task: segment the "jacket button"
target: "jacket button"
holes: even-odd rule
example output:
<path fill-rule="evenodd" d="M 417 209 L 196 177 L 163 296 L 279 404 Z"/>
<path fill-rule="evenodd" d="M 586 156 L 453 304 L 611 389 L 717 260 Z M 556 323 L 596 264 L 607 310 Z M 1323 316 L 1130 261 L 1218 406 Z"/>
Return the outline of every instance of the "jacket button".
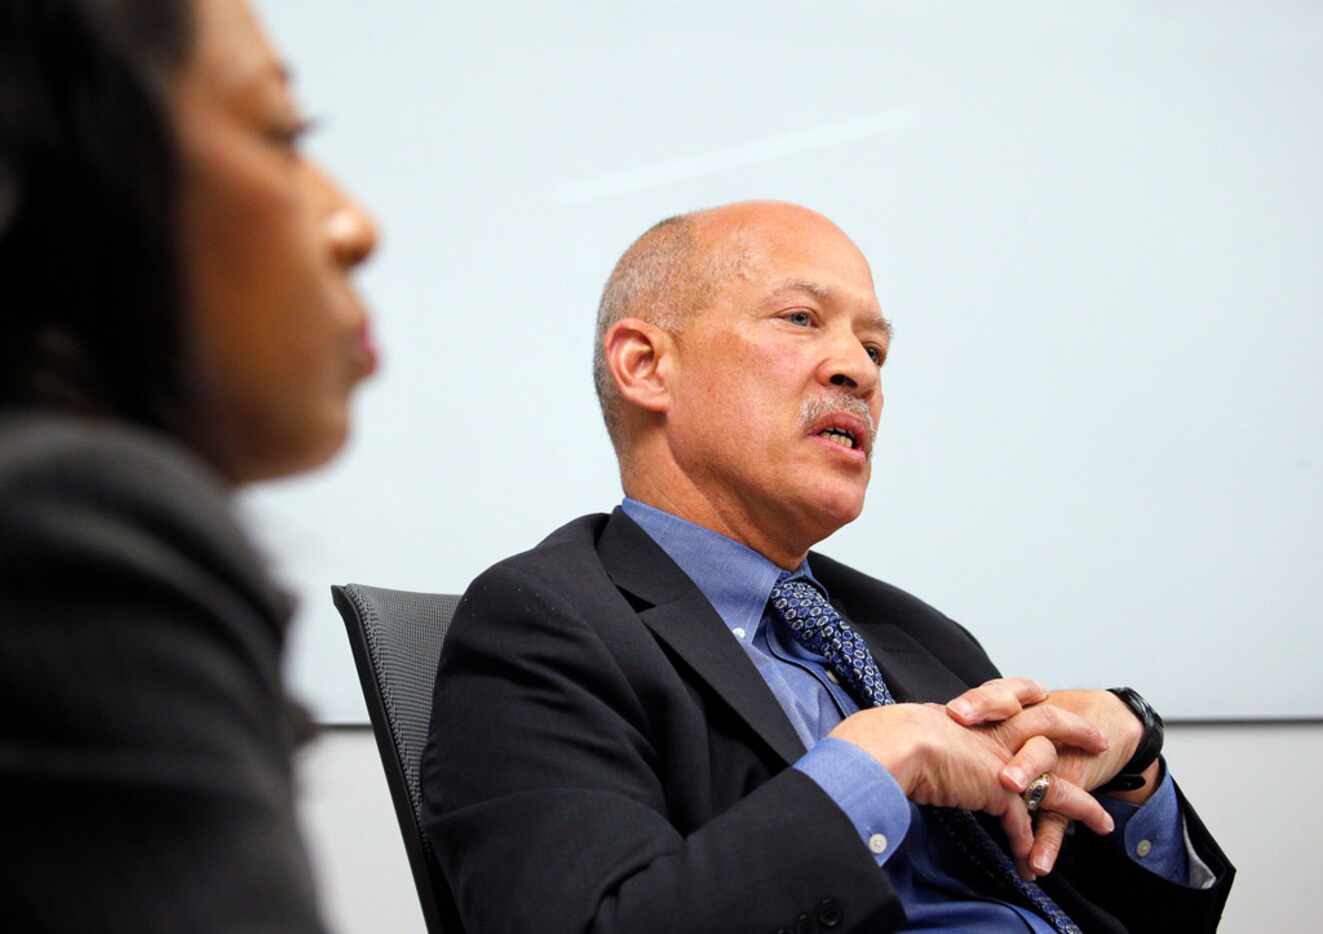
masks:
<path fill-rule="evenodd" d="M 843 919 L 843 913 L 836 899 L 828 897 L 820 900 L 817 907 L 817 917 L 820 924 L 826 928 L 833 928 L 839 925 Z"/>
<path fill-rule="evenodd" d="M 795 934 L 815 934 L 816 930 L 816 926 L 812 918 L 806 913 L 801 913 L 796 920 L 795 929 Z"/>

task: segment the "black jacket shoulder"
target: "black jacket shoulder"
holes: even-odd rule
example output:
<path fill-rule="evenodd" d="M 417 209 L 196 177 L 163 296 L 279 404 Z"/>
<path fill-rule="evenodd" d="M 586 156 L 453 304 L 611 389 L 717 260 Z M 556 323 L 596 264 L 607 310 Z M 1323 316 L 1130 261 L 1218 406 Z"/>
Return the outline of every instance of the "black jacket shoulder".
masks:
<path fill-rule="evenodd" d="M 0 706 L 0 794 L 23 805 L 10 811 L 5 839 L 24 858 L 8 868 L 0 885 L 7 920 L 15 930 L 161 932 L 321 932 L 311 873 L 294 818 L 291 751 L 296 725 L 284 692 L 281 662 L 289 605 L 267 578 L 261 559 L 232 516 L 228 492 L 214 472 L 175 442 L 122 424 L 65 417 L 7 416 L 0 419 Z"/>
<path fill-rule="evenodd" d="M 234 518 L 229 493 L 214 470 L 176 442 L 155 433 L 107 420 L 13 415 L 0 418 L 0 566 L 9 587 L 35 586 L 60 570 L 122 575 L 124 580 L 148 578 L 169 587 L 201 586 L 214 596 L 221 587 L 257 607 L 271 620 L 284 620 L 290 609 L 288 598 L 270 582 L 260 557 Z"/>

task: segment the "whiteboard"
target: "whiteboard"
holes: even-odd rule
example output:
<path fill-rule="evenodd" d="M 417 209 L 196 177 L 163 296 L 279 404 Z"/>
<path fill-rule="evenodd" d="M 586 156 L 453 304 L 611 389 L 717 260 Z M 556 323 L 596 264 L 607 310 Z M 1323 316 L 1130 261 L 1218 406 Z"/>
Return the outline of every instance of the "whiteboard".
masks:
<path fill-rule="evenodd" d="M 897 326 L 866 513 L 819 548 L 918 595 L 971 628 L 1005 672 L 1035 676 L 1053 686 L 1134 684 L 1170 718 L 1318 717 L 1323 714 L 1318 601 L 1323 589 L 1323 351 L 1319 219 L 1323 217 L 1323 9 L 1309 3 L 1065 3 L 505 2 L 266 0 L 265 21 L 294 66 L 305 107 L 329 120 L 311 148 L 371 206 L 385 231 L 381 252 L 360 280 L 374 308 L 386 367 L 356 401 L 356 435 L 345 456 L 326 472 L 246 494 L 240 506 L 303 605 L 292 638 L 291 682 L 326 722 L 364 722 L 364 706 L 329 584 L 349 582 L 457 593 L 479 572 L 579 514 L 613 508 L 621 491 L 589 379 L 592 325 L 598 293 L 618 254 L 650 223 L 675 212 L 753 196 L 797 200 L 834 218 L 870 258 L 883 308 Z"/>

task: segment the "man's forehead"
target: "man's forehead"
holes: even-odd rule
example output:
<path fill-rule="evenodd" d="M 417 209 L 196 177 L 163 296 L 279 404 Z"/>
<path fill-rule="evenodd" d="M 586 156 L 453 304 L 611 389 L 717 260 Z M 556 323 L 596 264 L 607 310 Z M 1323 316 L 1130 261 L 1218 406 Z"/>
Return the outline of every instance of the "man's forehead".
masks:
<path fill-rule="evenodd" d="M 844 232 L 825 216 L 793 204 L 755 202 L 714 209 L 698 214 L 700 234 L 706 251 L 741 255 L 767 272 L 769 278 L 788 275 L 790 270 L 801 268 L 830 270 L 835 276 L 846 276 L 868 281 L 871 288 L 871 271 L 865 257 Z"/>
<path fill-rule="evenodd" d="M 757 201 L 736 203 L 692 214 L 701 249 L 711 268 L 725 271 L 714 280 L 744 293 L 740 301 L 775 302 L 793 298 L 796 293 L 822 304 L 846 309 L 863 318 L 861 326 L 890 334 L 891 328 L 880 309 L 867 259 L 849 237 L 830 219 L 813 210 L 788 202 Z"/>

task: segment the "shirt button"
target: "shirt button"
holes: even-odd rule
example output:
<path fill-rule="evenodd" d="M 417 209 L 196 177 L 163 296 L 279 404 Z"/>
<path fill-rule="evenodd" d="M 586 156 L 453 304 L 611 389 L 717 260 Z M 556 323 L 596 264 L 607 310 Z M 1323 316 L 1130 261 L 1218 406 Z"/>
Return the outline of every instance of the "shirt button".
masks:
<path fill-rule="evenodd" d="M 1151 841 L 1147 839 L 1143 839 L 1136 845 L 1136 852 L 1139 857 L 1142 858 L 1146 857 L 1152 851 L 1152 845 Z"/>
<path fill-rule="evenodd" d="M 828 679 L 833 683 L 839 685 L 839 678 L 836 673 L 832 670 L 828 669 L 826 673 Z"/>
<path fill-rule="evenodd" d="M 746 635 L 746 630 L 741 627 L 737 627 L 732 630 L 733 635 L 739 640 L 743 640 Z"/>
<path fill-rule="evenodd" d="M 877 855 L 880 855 L 886 852 L 888 844 L 887 838 L 883 834 L 875 833 L 868 840 L 868 846 L 871 852 Z"/>

